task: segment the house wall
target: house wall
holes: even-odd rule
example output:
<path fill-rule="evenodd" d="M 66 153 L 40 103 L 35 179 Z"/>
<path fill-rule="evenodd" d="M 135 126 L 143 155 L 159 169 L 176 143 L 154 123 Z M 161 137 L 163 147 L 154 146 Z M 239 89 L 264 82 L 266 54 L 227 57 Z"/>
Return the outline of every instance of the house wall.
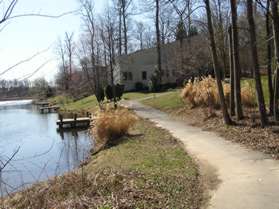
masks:
<path fill-rule="evenodd" d="M 207 55 L 207 50 L 196 46 L 207 46 L 198 37 L 190 41 L 184 41 L 182 45 L 180 45 L 180 42 L 175 42 L 168 44 L 162 45 L 162 84 L 171 83 L 176 83 L 177 78 L 181 73 L 186 74 L 188 70 L 189 72 L 196 68 L 198 68 L 198 65 L 193 66 L 195 65 L 190 62 L 200 63 L 203 61 L 199 58 L 203 53 Z M 149 86 L 150 81 L 152 74 L 154 74 L 157 67 L 157 53 L 156 48 L 152 48 L 135 52 L 131 54 L 121 56 L 116 59 L 116 64 L 114 67 L 114 82 L 125 85 L 125 91 L 135 90 L 135 85 L 138 81 L 142 83 L 146 86 Z M 124 73 L 132 73 L 132 80 L 125 78 Z M 147 79 L 145 80 L 142 79 L 142 73 L 144 70 L 147 74 Z M 181 62 L 182 59 L 185 62 Z M 183 69 L 183 72 L 180 70 Z"/>

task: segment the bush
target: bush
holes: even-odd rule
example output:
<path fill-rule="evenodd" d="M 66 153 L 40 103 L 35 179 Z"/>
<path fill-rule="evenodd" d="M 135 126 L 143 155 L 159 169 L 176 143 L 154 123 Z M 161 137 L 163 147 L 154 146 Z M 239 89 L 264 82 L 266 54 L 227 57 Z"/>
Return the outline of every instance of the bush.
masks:
<path fill-rule="evenodd" d="M 105 95 L 103 88 L 98 88 L 95 93 L 95 95 L 97 99 L 98 102 L 100 103 L 104 101 Z"/>
<path fill-rule="evenodd" d="M 107 99 L 107 100 L 111 101 L 113 98 L 113 89 L 111 85 L 107 85 L 105 91 L 105 95 Z"/>
<path fill-rule="evenodd" d="M 119 101 L 120 99 L 121 101 L 121 99 L 123 95 L 125 86 L 123 85 L 118 84 L 115 86 L 116 96 Z"/>
<path fill-rule="evenodd" d="M 150 81 L 150 85 L 149 87 L 151 91 L 156 92 L 160 91 L 161 85 L 160 87 L 159 72 L 156 72 L 151 76 Z"/>
<path fill-rule="evenodd" d="M 135 90 L 138 91 L 143 91 L 145 87 L 143 83 L 141 82 L 136 82 L 135 85 Z"/>
<path fill-rule="evenodd" d="M 175 83 L 165 83 L 167 84 L 162 84 L 161 86 L 161 90 L 165 91 L 170 89 L 174 89 L 177 88 L 177 84 Z"/>
<path fill-rule="evenodd" d="M 95 130 L 94 130 L 99 138 L 102 139 L 109 139 L 107 140 L 118 138 L 128 133 L 129 128 L 133 126 L 137 120 L 137 117 L 127 109 L 123 108 L 119 108 L 117 109 L 106 109 L 108 110 L 98 112 L 96 119 Z"/>
<path fill-rule="evenodd" d="M 192 105 L 193 107 L 198 106 L 211 106 L 216 108 L 220 106 L 219 96 L 217 87 L 216 80 L 209 76 L 210 77 L 205 77 L 200 80 L 196 79 L 192 82 L 193 81 L 189 81 L 185 86 L 181 93 L 181 97 L 186 101 Z M 243 105 L 248 106 L 254 106 L 255 104 L 255 94 L 253 89 L 249 83 L 247 83 L 249 82 L 245 83 L 241 89 L 241 96 Z M 228 103 L 230 99 L 230 84 L 223 83 L 224 94 L 226 102 Z"/>

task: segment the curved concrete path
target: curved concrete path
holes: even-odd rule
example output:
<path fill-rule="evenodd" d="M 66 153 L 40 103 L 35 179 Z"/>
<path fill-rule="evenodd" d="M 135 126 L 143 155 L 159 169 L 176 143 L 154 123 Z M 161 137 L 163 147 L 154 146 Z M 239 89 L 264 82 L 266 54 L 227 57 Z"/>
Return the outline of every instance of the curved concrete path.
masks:
<path fill-rule="evenodd" d="M 269 156 L 259 152 L 249 150 L 237 144 L 227 141 L 213 133 L 203 131 L 199 128 L 193 127 L 188 125 L 184 122 L 174 120 L 165 113 L 143 105 L 135 101 L 129 101 L 124 104 L 133 110 L 140 116 L 144 118 L 149 119 L 154 122 L 159 126 L 169 131 L 177 138 L 183 142 L 188 152 L 201 162 L 206 161 L 216 169 L 218 177 L 221 181 L 218 186 L 217 190 L 213 191 L 208 208 L 211 209 L 279 209 L 279 161 L 273 160 Z"/>

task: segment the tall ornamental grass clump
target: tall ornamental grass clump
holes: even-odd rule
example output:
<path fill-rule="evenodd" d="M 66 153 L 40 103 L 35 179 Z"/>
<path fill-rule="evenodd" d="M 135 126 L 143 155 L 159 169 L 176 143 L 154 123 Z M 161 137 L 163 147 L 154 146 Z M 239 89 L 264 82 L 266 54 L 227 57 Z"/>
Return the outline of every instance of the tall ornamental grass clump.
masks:
<path fill-rule="evenodd" d="M 116 109 L 108 108 L 104 110 L 98 112 L 97 115 L 95 122 L 95 132 L 100 139 L 106 139 L 108 140 L 118 138 L 128 133 L 128 130 L 136 123 L 137 119 L 137 117 L 130 111 L 128 109 L 120 107 Z"/>
<path fill-rule="evenodd" d="M 208 106 L 212 107 L 217 108 L 220 106 L 220 102 L 218 92 L 216 81 L 215 79 L 210 76 L 208 77 L 203 77 L 201 80 L 197 79 L 193 80 L 195 81 L 190 81 L 186 84 L 181 93 L 181 98 L 188 103 L 190 103 L 193 107 L 200 106 Z M 245 82 L 242 87 L 241 90 L 242 103 L 246 106 L 250 107 L 255 105 L 255 92 L 251 85 L 250 86 L 249 82 Z M 230 84 L 223 83 L 224 94 L 226 102 L 228 103 L 230 98 Z"/>
<path fill-rule="evenodd" d="M 244 106 L 251 107 L 255 107 L 256 105 L 256 95 L 255 90 L 251 83 L 247 82 L 249 81 L 244 81 L 244 82 L 241 88 L 241 95 L 242 103 Z"/>

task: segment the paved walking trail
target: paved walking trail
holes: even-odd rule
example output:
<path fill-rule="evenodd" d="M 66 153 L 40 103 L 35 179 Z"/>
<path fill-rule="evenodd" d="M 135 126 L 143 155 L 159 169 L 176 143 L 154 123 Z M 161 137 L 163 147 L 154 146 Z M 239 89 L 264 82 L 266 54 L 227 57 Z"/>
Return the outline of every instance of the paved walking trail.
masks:
<path fill-rule="evenodd" d="M 126 101 L 125 105 L 133 109 L 141 117 L 149 119 L 154 122 L 159 126 L 171 132 L 173 136 L 182 141 L 185 146 L 187 151 L 195 157 L 200 162 L 207 162 L 216 169 L 218 177 L 221 181 L 216 190 L 212 192 L 212 196 L 208 208 L 211 209 L 279 209 L 279 161 L 273 160 L 269 156 L 259 152 L 249 150 L 237 144 L 227 141 L 213 133 L 203 131 L 199 128 L 193 127 L 188 125 L 184 122 L 173 119 L 163 112 L 145 106 L 136 101 Z"/>

